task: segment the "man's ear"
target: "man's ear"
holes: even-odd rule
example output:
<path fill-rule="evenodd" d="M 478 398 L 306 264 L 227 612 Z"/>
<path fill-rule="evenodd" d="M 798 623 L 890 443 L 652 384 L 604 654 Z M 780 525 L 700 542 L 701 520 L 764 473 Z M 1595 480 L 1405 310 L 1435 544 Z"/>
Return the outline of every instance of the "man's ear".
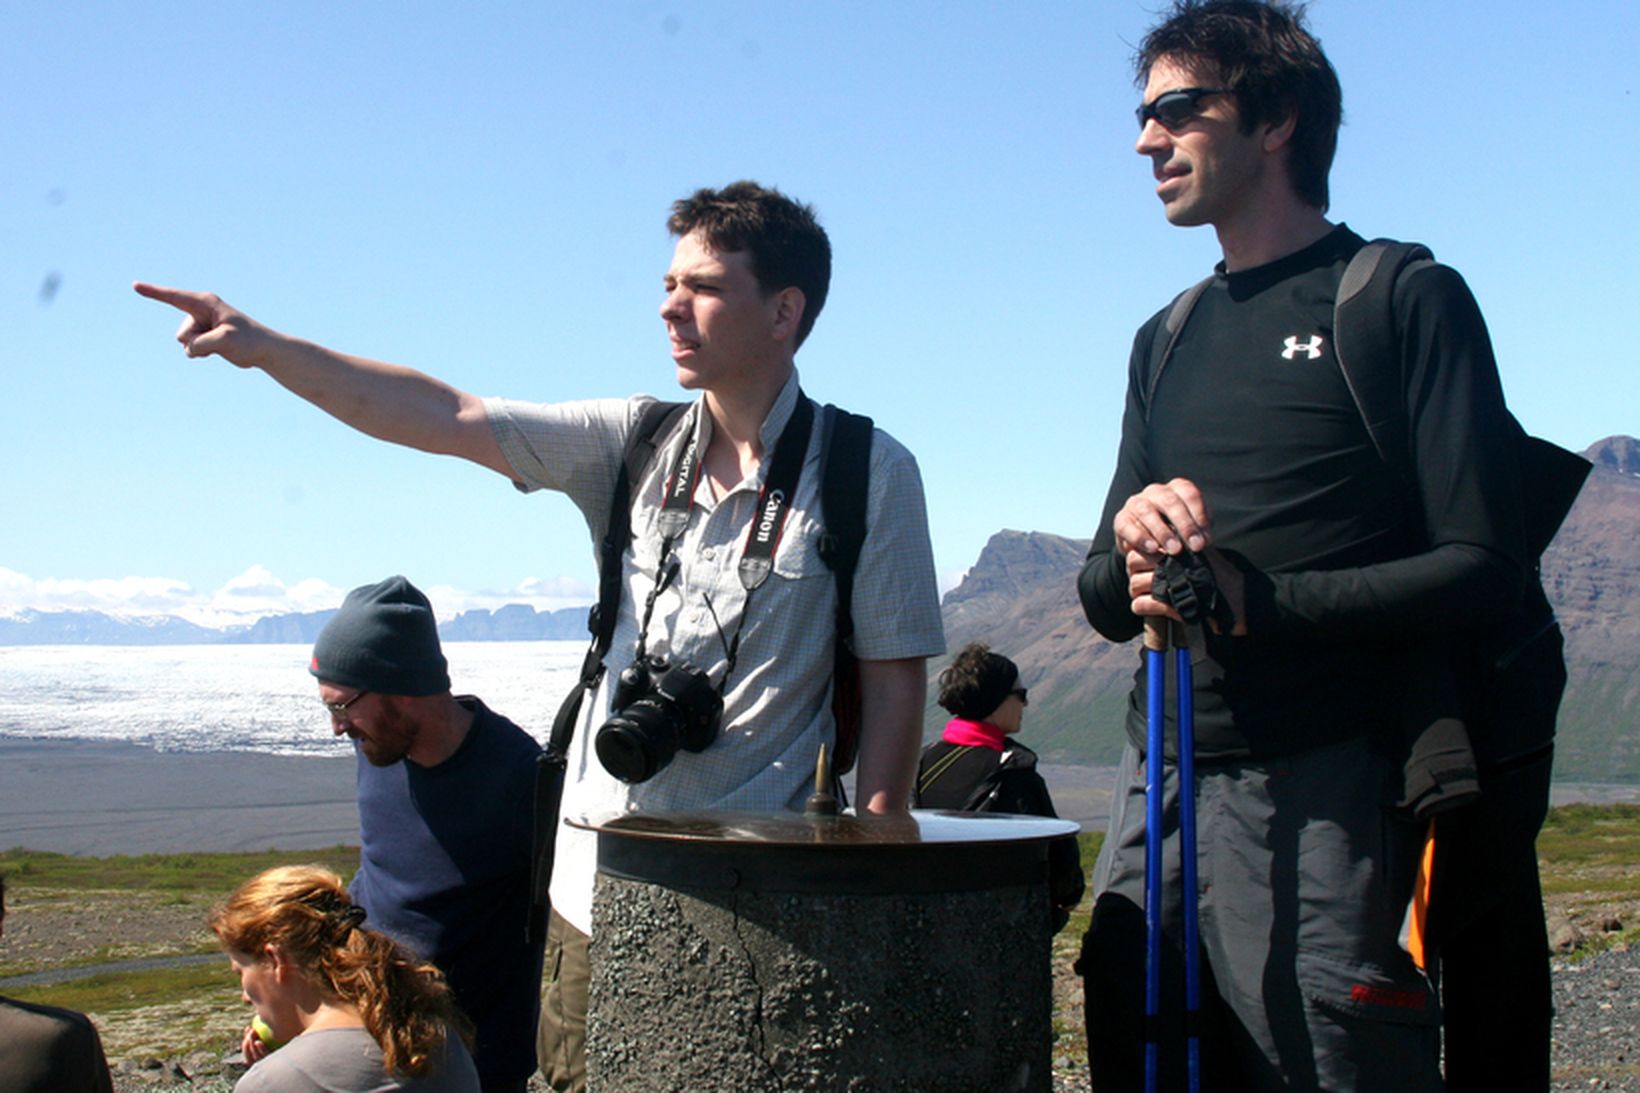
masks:
<path fill-rule="evenodd" d="M 1274 152 L 1286 145 L 1292 138 L 1298 118 L 1296 108 L 1287 114 L 1285 118 L 1275 123 L 1265 123 L 1261 140 L 1261 147 L 1266 152 Z"/>
<path fill-rule="evenodd" d="M 772 333 L 777 340 L 795 340 L 797 331 L 806 307 L 806 298 L 802 290 L 793 285 L 775 292 L 773 299 L 774 309 L 774 322 Z"/>

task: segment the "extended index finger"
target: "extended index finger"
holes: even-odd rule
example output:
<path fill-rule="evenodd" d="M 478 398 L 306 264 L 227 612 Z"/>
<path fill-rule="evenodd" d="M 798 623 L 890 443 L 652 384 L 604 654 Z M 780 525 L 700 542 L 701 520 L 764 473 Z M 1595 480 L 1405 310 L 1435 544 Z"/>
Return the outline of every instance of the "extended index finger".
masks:
<path fill-rule="evenodd" d="M 212 309 L 208 294 L 194 291 L 156 285 L 138 281 L 133 283 L 133 289 L 140 295 L 172 306 L 202 320 L 210 317 Z"/>

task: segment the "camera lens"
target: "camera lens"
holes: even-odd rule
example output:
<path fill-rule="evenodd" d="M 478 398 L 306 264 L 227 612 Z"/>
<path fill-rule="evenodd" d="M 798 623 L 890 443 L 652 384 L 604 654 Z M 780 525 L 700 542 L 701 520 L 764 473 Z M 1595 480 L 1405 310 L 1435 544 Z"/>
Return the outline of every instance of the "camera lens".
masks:
<path fill-rule="evenodd" d="M 646 781 L 666 766 L 676 754 L 679 743 L 678 718 L 670 703 L 646 696 L 632 703 L 614 715 L 599 729 L 595 738 L 595 749 L 601 763 L 612 775 L 629 784 Z"/>

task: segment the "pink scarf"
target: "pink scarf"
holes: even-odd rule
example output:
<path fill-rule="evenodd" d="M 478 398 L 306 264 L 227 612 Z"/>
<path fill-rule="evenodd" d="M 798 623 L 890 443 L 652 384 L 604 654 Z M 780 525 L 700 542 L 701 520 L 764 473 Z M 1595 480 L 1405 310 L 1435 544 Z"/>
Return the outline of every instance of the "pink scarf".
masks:
<path fill-rule="evenodd" d="M 991 723 L 952 718 L 945 727 L 942 738 L 946 742 L 961 746 L 977 746 L 989 748 L 1000 753 L 1004 750 L 1005 732 Z"/>

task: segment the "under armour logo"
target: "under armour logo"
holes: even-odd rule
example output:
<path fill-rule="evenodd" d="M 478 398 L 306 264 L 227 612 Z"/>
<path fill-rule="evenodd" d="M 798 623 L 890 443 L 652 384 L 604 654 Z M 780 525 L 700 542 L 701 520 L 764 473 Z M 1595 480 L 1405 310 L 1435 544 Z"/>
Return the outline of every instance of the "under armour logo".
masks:
<path fill-rule="evenodd" d="M 1307 342 L 1300 343 L 1296 335 L 1286 337 L 1284 341 L 1284 348 L 1281 355 L 1285 360 L 1294 360 L 1300 352 L 1304 353 L 1309 360 L 1314 360 L 1320 358 L 1323 340 L 1320 335 L 1312 335 Z"/>

